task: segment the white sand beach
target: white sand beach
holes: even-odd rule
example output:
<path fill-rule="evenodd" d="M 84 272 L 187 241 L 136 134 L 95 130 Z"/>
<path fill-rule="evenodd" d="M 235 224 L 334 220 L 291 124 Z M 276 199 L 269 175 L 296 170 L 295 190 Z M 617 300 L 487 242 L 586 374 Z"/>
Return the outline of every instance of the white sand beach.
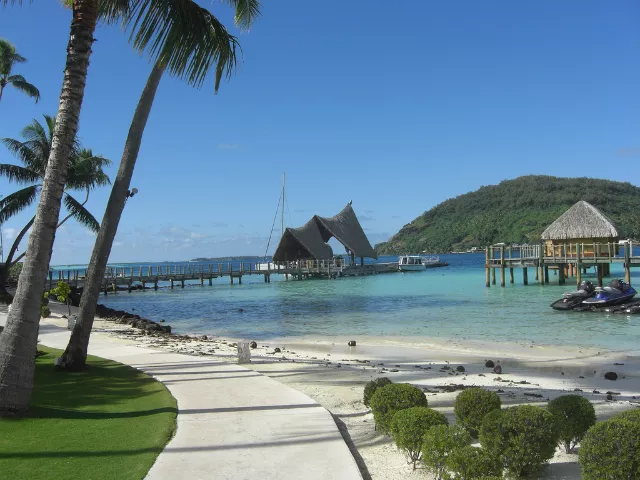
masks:
<path fill-rule="evenodd" d="M 430 405 L 447 416 L 450 422 L 454 423 L 453 402 L 462 386 L 481 386 L 498 392 L 504 405 L 531 404 L 545 406 L 548 400 L 567 393 L 578 393 L 594 403 L 599 421 L 623 410 L 640 407 L 640 352 L 607 352 L 581 348 L 561 348 L 522 343 L 509 345 L 433 340 L 418 345 L 414 339 L 397 339 L 392 341 L 382 338 L 356 339 L 356 347 L 347 347 L 348 338 L 332 341 L 309 339 L 257 341 L 258 347 L 252 351 L 252 363 L 248 366 L 308 395 L 331 412 L 351 447 L 365 478 L 393 479 L 410 478 L 432 478 L 425 470 L 413 471 L 389 438 L 378 434 L 374 429 L 373 415 L 362 402 L 363 386 L 371 379 L 386 376 L 394 381 L 414 384 L 425 391 Z M 211 355 L 235 362 L 237 349 L 234 340 L 200 336 L 150 335 L 129 326 L 97 319 L 94 325 L 94 334 L 118 342 L 149 346 L 187 354 Z M 579 479 L 580 471 L 576 454 L 566 455 L 559 448 L 555 457 L 539 474 L 540 479 Z M 56 305 L 53 317 L 43 320 L 45 324 L 66 325 L 66 319 L 61 317 L 62 310 Z M 503 373 L 498 375 L 484 365 L 487 359 L 501 362 Z M 616 371 L 619 380 L 611 381 L 604 379 L 604 372 Z M 464 366 L 464 372 L 456 372 L 456 366 Z"/>

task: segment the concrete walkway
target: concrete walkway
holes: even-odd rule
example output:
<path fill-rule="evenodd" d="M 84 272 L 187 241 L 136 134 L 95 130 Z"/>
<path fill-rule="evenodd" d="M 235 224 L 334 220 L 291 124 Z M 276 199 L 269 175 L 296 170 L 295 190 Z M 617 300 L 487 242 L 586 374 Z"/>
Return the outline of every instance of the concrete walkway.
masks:
<path fill-rule="evenodd" d="M 210 357 L 197 357 L 172 353 L 113 342 L 100 335 L 93 335 L 90 344 L 90 354 L 127 364 L 147 373 L 164 383 L 178 402 L 177 433 L 160 454 L 147 476 L 147 480 L 200 479 L 319 479 L 362 480 L 360 472 L 332 417 L 327 410 L 305 395 L 268 377 L 251 370 Z M 43 323 L 40 328 L 40 340 L 43 345 L 65 349 L 70 334 L 66 329 Z"/>

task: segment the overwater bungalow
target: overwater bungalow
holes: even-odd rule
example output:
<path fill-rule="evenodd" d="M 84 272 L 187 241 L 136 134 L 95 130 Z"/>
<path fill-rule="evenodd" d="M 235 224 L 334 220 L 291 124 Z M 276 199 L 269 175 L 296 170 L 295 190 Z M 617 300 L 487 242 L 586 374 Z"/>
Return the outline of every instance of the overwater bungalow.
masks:
<path fill-rule="evenodd" d="M 350 258 L 350 265 L 355 266 L 355 258 L 360 258 L 360 264 L 364 265 L 364 258 L 372 258 L 377 259 L 377 255 L 366 236 L 352 207 L 351 201 L 337 215 L 330 217 L 323 217 L 315 215 L 306 223 L 302 226 L 297 228 L 286 228 L 273 256 L 273 261 L 277 263 L 298 262 L 302 260 L 313 261 L 328 261 L 333 260 L 334 254 L 331 247 L 327 242 L 333 237 L 344 246 Z"/>

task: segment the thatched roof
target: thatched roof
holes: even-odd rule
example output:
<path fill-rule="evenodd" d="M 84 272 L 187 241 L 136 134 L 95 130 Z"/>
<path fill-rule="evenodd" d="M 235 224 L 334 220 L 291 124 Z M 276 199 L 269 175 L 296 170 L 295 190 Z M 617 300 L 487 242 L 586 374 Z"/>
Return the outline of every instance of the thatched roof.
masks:
<path fill-rule="evenodd" d="M 367 238 L 357 218 L 350 201 L 341 212 L 334 216 L 329 218 L 314 216 L 325 229 L 321 229 L 326 242 L 333 236 L 357 257 L 377 258 L 377 255 Z"/>
<path fill-rule="evenodd" d="M 601 212 L 597 208 L 585 201 L 579 201 L 565 212 L 542 233 L 542 240 L 561 240 L 585 238 L 618 238 L 619 232 L 610 220 Z"/>
<path fill-rule="evenodd" d="M 321 217 L 316 215 L 301 228 L 286 228 L 273 256 L 273 261 L 280 261 L 302 259 L 309 259 L 324 260 L 332 258 L 333 252 L 327 242 L 334 237 L 357 257 L 377 258 L 376 252 L 369 242 L 349 202 L 341 212 L 332 217 Z"/>
<path fill-rule="evenodd" d="M 291 261 L 299 259 L 306 259 L 327 260 L 333 258 L 333 252 L 331 248 L 324 240 L 317 222 L 314 217 L 303 226 L 298 228 L 286 228 L 273 256 L 273 261 Z"/>

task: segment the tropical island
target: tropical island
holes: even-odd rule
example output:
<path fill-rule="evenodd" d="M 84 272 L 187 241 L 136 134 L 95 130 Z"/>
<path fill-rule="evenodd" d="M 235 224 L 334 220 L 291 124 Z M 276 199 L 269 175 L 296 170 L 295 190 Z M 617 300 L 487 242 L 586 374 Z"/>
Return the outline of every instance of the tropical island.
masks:
<path fill-rule="evenodd" d="M 560 215 L 579 200 L 585 200 L 604 212 L 620 229 L 623 237 L 640 238 L 640 188 L 626 182 L 589 178 L 566 178 L 536 175 L 531 175 L 503 181 L 497 185 L 484 186 L 475 191 L 449 199 L 430 209 L 405 226 L 388 241 L 376 245 L 377 254 L 393 254 L 409 252 L 442 253 L 465 250 L 498 242 L 515 243 L 538 243 L 543 230 Z"/>

